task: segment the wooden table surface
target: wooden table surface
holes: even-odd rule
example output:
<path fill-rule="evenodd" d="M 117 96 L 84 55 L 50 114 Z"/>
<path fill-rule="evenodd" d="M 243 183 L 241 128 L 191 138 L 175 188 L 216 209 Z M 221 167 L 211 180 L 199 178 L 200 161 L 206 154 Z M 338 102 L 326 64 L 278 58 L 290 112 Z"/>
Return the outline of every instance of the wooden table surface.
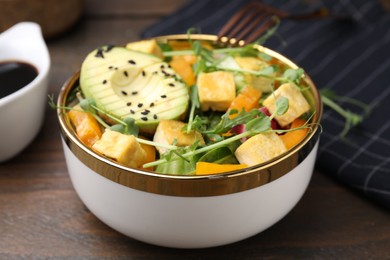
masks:
<path fill-rule="evenodd" d="M 19 155 L 10 161 L 0 164 L 0 259 L 45 259 L 49 258 L 92 259 L 190 259 L 214 258 L 223 259 L 276 259 L 280 258 L 317 259 L 390 259 L 390 217 L 389 213 L 348 188 L 329 178 L 326 173 L 316 170 L 307 191 L 301 201 L 285 218 L 269 229 L 253 237 L 234 244 L 214 248 L 193 250 L 183 250 L 159 247 L 139 242 L 112 230 L 94 216 L 81 202 L 72 186 L 68 175 L 61 144 L 56 113 L 47 106 L 45 121 L 41 131 L 32 144 Z M 185 1 L 176 0 L 124 1 L 98 1 L 88 0 L 85 7 L 85 15 L 71 31 L 55 39 L 47 41 L 52 60 L 49 92 L 57 95 L 61 86 L 70 75 L 77 71 L 86 54 L 95 47 L 108 43 L 119 44 L 138 39 L 141 31 L 162 17 L 180 7 Z"/>

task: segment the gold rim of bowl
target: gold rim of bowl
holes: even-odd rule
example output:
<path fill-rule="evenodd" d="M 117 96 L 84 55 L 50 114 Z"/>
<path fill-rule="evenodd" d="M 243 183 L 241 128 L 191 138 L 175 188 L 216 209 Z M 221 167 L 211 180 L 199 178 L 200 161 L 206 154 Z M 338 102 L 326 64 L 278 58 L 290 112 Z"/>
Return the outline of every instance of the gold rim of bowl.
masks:
<path fill-rule="evenodd" d="M 98 154 L 83 144 L 77 137 L 72 126 L 65 115 L 66 111 L 61 108 L 57 109 L 61 132 L 66 145 L 79 160 L 93 171 L 106 179 L 130 188 L 155 194 L 174 196 L 191 197 L 217 196 L 235 193 L 244 191 L 265 185 L 287 174 L 304 160 L 312 150 L 319 138 L 320 131 L 319 126 L 322 114 L 322 106 L 320 94 L 312 81 L 306 73 L 303 79 L 310 89 L 308 99 L 313 107 L 314 115 L 312 119 L 313 124 L 312 129 L 300 143 L 285 153 L 266 163 L 244 169 L 218 174 L 197 176 L 161 174 L 145 170 L 126 167 L 119 164 L 103 156 Z M 67 102 L 67 97 L 71 90 L 78 85 L 79 76 L 79 72 L 71 77 L 63 86 L 58 97 L 58 107 L 64 106 Z M 298 68 L 298 66 L 288 59 L 280 54 L 262 46 L 255 46 L 258 50 L 267 54 L 273 57 L 292 68 Z M 180 41 L 188 40 L 188 35 L 171 35 L 167 36 L 156 37 L 157 42 Z M 192 35 L 191 39 L 206 41 L 214 43 L 218 40 L 217 36 L 211 35 Z"/>

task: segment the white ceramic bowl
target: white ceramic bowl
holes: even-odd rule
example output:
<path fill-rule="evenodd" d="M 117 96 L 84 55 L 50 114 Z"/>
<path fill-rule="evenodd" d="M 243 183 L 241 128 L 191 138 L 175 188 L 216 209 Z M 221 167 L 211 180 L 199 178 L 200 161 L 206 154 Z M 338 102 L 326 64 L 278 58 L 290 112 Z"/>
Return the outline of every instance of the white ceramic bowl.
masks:
<path fill-rule="evenodd" d="M 43 122 L 45 107 L 47 104 L 47 97 L 48 77 L 50 65 L 50 60 L 49 53 L 42 36 L 41 30 L 39 25 L 31 22 L 23 22 L 12 27 L 0 35 L 0 62 L 9 61 L 19 61 L 28 63 L 34 66 L 38 71 L 38 75 L 34 80 L 24 87 L 0 99 L 0 162 L 6 161 L 21 152 L 35 137 L 39 131 Z M 0 81 L 0 87 L 5 87 Z"/>
<path fill-rule="evenodd" d="M 179 248 L 201 248 L 217 246 L 232 243 L 253 236 L 273 225 L 287 214 L 301 198 L 307 187 L 312 174 L 318 147 L 319 130 L 316 124 L 304 140 L 291 150 L 268 163 L 242 170 L 217 175 L 195 176 L 184 176 L 164 175 L 142 170 L 127 168 L 97 154 L 85 146 L 78 140 L 63 111 L 59 108 L 58 112 L 66 161 L 71 179 L 75 189 L 84 204 L 101 220 L 114 229 L 132 238 L 156 245 Z M 305 80 L 310 89 L 309 97 L 316 112 L 313 118 L 314 123 L 319 123 L 322 111 L 321 101 L 318 92 L 307 75 Z M 70 90 L 78 84 L 78 73 L 63 86 L 58 101 L 58 105 L 64 105 Z M 259 46 L 261 50 L 277 58 L 292 68 L 298 67 L 280 54 Z M 157 38 L 160 42 L 169 39 L 186 39 L 186 35 Z M 217 37 L 204 35 L 199 38 L 214 41 Z"/>

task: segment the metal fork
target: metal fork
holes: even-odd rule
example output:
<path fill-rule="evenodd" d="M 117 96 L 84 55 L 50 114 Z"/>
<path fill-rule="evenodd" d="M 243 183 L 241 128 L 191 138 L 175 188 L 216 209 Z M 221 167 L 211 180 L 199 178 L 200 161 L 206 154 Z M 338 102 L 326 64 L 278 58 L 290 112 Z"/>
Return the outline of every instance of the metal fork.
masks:
<path fill-rule="evenodd" d="M 263 35 L 270 28 L 275 25 L 276 21 L 275 17 L 282 19 L 294 19 L 299 20 L 306 19 L 332 17 L 331 16 L 326 8 L 320 8 L 308 13 L 302 14 L 292 14 L 259 2 L 250 2 L 244 6 L 232 16 L 224 26 L 220 30 L 218 34 L 218 39 L 221 44 L 231 46 L 241 46 L 254 41 Z M 332 15 L 334 18 L 344 18 L 340 16 L 337 17 Z"/>

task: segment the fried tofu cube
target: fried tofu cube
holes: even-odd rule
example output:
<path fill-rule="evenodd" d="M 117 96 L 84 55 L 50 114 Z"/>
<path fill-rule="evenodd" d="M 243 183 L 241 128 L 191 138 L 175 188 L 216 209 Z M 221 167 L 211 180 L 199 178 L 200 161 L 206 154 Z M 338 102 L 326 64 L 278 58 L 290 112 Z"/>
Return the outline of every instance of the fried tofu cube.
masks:
<path fill-rule="evenodd" d="M 260 164 L 272 159 L 277 156 L 287 151 L 286 147 L 281 139 L 277 134 L 273 132 L 267 133 L 261 133 L 254 136 L 250 138 L 239 146 L 235 151 L 235 155 L 240 164 L 245 164 L 249 166 Z"/>
<path fill-rule="evenodd" d="M 272 92 L 274 85 L 274 80 L 269 78 L 247 74 L 245 74 L 245 79 L 247 84 L 261 91 L 266 93 L 268 92 Z M 258 71 L 265 68 L 265 67 L 269 66 L 267 63 L 257 58 L 253 57 L 235 57 L 235 60 L 237 64 L 238 64 L 240 68 L 248 70 Z"/>
<path fill-rule="evenodd" d="M 125 47 L 131 50 L 143 52 L 147 53 L 152 54 L 161 58 L 163 58 L 163 55 L 161 49 L 157 43 L 158 42 L 154 39 L 149 39 L 151 40 L 143 40 L 135 42 L 128 43 Z"/>
<path fill-rule="evenodd" d="M 106 129 L 102 136 L 102 138 L 91 147 L 98 152 L 104 155 L 117 161 L 122 164 L 127 166 L 136 168 L 140 167 L 145 163 L 146 159 L 146 153 L 138 142 L 133 135 L 127 135 L 119 133 L 119 132 Z"/>
<path fill-rule="evenodd" d="M 263 104 L 269 111 L 272 115 L 276 110 L 276 103 L 279 98 L 283 97 L 287 98 L 289 102 L 289 106 L 287 111 L 282 115 L 276 115 L 275 119 L 281 127 L 285 127 L 291 123 L 302 115 L 310 110 L 310 106 L 306 99 L 299 89 L 295 86 L 289 83 L 285 83 L 275 90 L 274 94 L 270 95 L 264 100 Z"/>
<path fill-rule="evenodd" d="M 206 111 L 210 109 L 214 111 L 226 111 L 235 97 L 236 91 L 234 79 L 233 74 L 229 72 L 221 71 L 215 71 L 217 72 L 205 73 L 200 73 L 197 80 L 198 91 L 201 109 L 204 111 Z"/>
<path fill-rule="evenodd" d="M 191 131 L 188 135 L 186 132 L 182 130 L 186 124 L 183 122 L 175 120 L 161 120 L 157 128 L 153 138 L 154 142 L 163 144 L 167 144 L 171 145 L 174 144 L 178 146 L 188 146 L 192 145 L 195 141 L 199 141 L 201 145 L 205 144 L 204 140 L 201 134 L 198 132 Z M 156 147 L 158 151 L 162 154 L 167 150 L 160 147 Z"/>

